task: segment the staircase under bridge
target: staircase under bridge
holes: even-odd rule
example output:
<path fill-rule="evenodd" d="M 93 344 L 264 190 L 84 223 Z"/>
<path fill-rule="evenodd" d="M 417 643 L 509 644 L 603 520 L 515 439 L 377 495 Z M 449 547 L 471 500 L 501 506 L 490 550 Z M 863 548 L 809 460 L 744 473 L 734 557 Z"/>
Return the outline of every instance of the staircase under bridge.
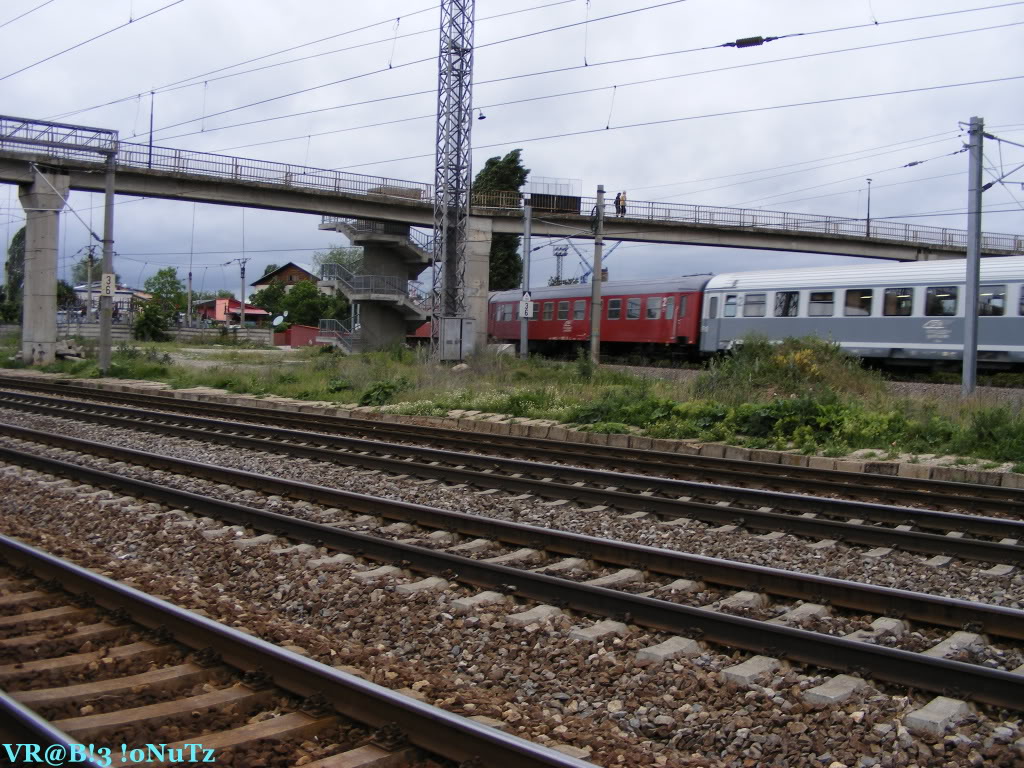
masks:
<path fill-rule="evenodd" d="M 417 296 L 410 292 L 410 285 L 429 264 L 432 258 L 432 243 L 431 238 L 405 225 L 326 216 L 319 228 L 340 232 L 363 250 L 362 266 L 357 271 L 336 263 L 323 266 L 318 286 L 325 293 L 345 295 L 353 307 L 353 319 L 346 335 L 331 337 L 344 339 L 335 345 L 348 350 L 354 344 L 359 350 L 379 348 L 404 342 L 407 336 L 429 319 L 429 313 Z"/>

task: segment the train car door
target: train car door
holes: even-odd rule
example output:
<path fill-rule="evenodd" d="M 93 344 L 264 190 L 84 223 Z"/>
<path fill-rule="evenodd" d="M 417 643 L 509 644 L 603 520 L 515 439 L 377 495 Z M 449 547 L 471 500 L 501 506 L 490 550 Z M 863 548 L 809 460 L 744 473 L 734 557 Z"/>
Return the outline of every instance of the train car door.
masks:
<path fill-rule="evenodd" d="M 708 298 L 706 305 L 706 311 L 700 327 L 701 333 L 700 349 L 704 352 L 713 353 L 718 350 L 718 345 L 720 332 L 719 327 L 718 310 L 720 299 L 718 295 L 713 295 Z"/>

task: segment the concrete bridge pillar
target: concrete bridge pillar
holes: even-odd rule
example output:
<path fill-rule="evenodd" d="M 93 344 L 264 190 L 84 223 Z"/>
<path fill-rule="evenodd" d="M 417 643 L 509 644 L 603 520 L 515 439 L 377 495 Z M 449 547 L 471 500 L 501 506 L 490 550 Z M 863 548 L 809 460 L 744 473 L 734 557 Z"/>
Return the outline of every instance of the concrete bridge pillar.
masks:
<path fill-rule="evenodd" d="M 467 225 L 467 236 L 465 278 L 465 302 L 467 314 L 475 320 L 474 348 L 480 354 L 486 349 L 487 339 L 489 276 L 489 259 L 493 229 L 493 219 L 488 217 L 470 216 Z"/>
<path fill-rule="evenodd" d="M 42 172 L 35 170 L 32 183 L 20 186 L 19 195 L 26 217 L 26 240 L 22 332 L 22 357 L 27 364 L 42 365 L 54 362 L 57 337 L 57 270 L 59 213 L 63 208 L 68 194 L 70 178 L 68 174 Z"/>

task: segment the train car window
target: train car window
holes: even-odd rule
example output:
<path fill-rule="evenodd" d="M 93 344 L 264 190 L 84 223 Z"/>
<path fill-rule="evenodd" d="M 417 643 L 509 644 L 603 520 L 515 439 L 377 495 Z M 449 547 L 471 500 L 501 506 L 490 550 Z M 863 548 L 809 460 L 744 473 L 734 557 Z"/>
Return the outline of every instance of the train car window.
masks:
<path fill-rule="evenodd" d="M 648 297 L 646 303 L 646 318 L 655 320 L 660 319 L 662 298 L 660 297 Z"/>
<path fill-rule="evenodd" d="M 559 320 L 567 320 L 569 311 L 569 301 L 558 301 L 558 314 L 557 316 Z"/>
<path fill-rule="evenodd" d="M 909 287 L 902 288 L 885 288 L 883 314 L 886 316 L 909 316 L 912 314 L 913 302 L 913 289 Z"/>
<path fill-rule="evenodd" d="M 723 306 L 723 317 L 735 317 L 737 310 L 737 295 L 733 294 L 729 294 L 725 296 L 725 300 Z"/>
<path fill-rule="evenodd" d="M 744 299 L 743 312 L 743 317 L 764 317 L 766 305 L 766 293 L 751 293 L 745 295 Z"/>
<path fill-rule="evenodd" d="M 622 299 L 611 299 L 608 301 L 607 318 L 609 320 L 617 320 L 621 318 L 621 307 Z"/>
<path fill-rule="evenodd" d="M 957 315 L 958 297 L 958 286 L 940 286 L 938 287 L 927 287 L 926 292 L 926 300 L 925 315 L 930 316 L 953 316 Z"/>
<path fill-rule="evenodd" d="M 872 311 L 873 289 L 848 289 L 845 294 L 844 313 L 845 316 L 870 316 Z"/>
<path fill-rule="evenodd" d="M 1006 301 L 1006 285 L 982 285 L 979 295 L 978 312 L 979 316 L 1003 316 L 1005 313 Z M 1024 295 L 1022 295 L 1022 302 L 1024 302 Z"/>
<path fill-rule="evenodd" d="M 717 318 L 718 302 L 718 297 L 711 297 L 708 308 L 707 318 Z"/>
<path fill-rule="evenodd" d="M 552 320 L 554 312 L 554 302 L 545 302 L 543 308 L 543 320 L 548 321 Z"/>
<path fill-rule="evenodd" d="M 799 301 L 799 291 L 780 291 L 775 293 L 775 308 L 774 313 L 776 317 L 795 317 L 798 315 Z"/>
<path fill-rule="evenodd" d="M 511 319 L 517 321 L 519 318 L 519 303 L 517 302 L 511 304 Z"/>
<path fill-rule="evenodd" d="M 669 296 L 671 297 L 667 297 L 665 305 L 665 318 L 670 320 L 674 318 L 674 297 Z"/>
<path fill-rule="evenodd" d="M 641 311 L 641 298 L 629 298 L 627 301 L 627 310 L 626 319 L 639 319 Z"/>
<path fill-rule="evenodd" d="M 574 302 L 574 320 L 584 320 L 586 315 L 586 300 L 578 300 Z"/>
<path fill-rule="evenodd" d="M 831 317 L 834 313 L 834 292 L 830 291 L 822 292 L 811 292 L 809 296 L 808 312 L 808 316 L 817 317 Z"/>

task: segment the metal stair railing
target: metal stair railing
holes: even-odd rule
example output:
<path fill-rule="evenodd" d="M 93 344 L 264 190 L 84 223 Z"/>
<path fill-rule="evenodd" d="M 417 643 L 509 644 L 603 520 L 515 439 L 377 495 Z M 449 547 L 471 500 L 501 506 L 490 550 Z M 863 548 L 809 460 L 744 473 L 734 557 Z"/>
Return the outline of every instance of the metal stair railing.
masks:
<path fill-rule="evenodd" d="M 410 245 L 432 256 L 434 240 L 433 236 L 412 228 L 408 225 L 389 222 L 381 222 L 337 216 L 325 215 L 321 217 L 321 224 L 328 225 L 341 226 L 356 234 L 364 232 L 400 235 L 406 237 L 409 241 Z"/>
<path fill-rule="evenodd" d="M 360 329 L 353 329 L 350 319 L 348 322 L 324 318 L 319 320 L 318 337 L 329 339 L 333 343 L 344 348 L 350 352 L 356 351 L 361 339 Z"/>
<path fill-rule="evenodd" d="M 338 281 L 344 285 L 348 292 L 356 294 L 368 293 L 382 295 L 389 295 L 409 299 L 408 278 L 392 276 L 368 275 L 357 273 L 340 264 L 324 264 L 321 270 L 321 279 Z"/>

